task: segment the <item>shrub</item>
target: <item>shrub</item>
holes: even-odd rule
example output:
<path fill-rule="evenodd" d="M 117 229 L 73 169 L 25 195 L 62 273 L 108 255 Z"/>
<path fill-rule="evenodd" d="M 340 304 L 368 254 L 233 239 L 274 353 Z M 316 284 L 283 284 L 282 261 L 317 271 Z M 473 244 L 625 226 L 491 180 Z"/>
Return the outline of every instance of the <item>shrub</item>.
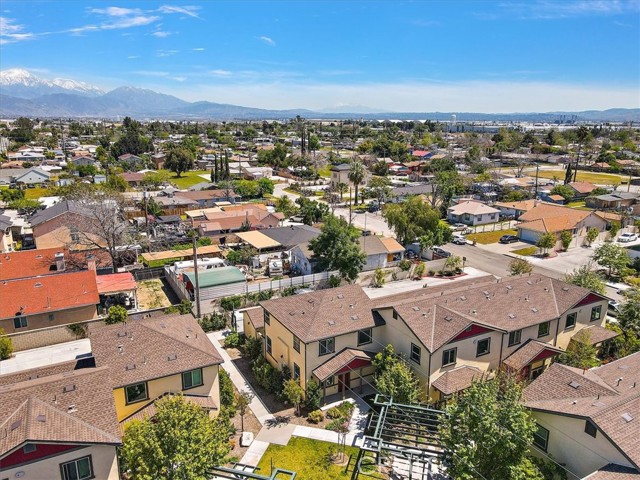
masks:
<path fill-rule="evenodd" d="M 343 417 L 343 412 L 336 406 L 334 406 L 327 410 L 326 415 L 328 418 L 333 419 L 338 419 L 342 417 Z"/>
<path fill-rule="evenodd" d="M 258 338 L 246 337 L 245 341 L 242 347 L 244 353 L 249 356 L 250 360 L 254 361 L 260 357 L 262 353 L 263 346 L 262 341 Z"/>
<path fill-rule="evenodd" d="M 206 332 L 217 331 L 224 329 L 226 325 L 226 319 L 223 314 L 215 313 L 211 313 L 213 314 L 203 316 L 198 322 L 203 330 Z"/>
<path fill-rule="evenodd" d="M 321 396 L 321 392 L 319 383 L 314 380 L 309 380 L 306 385 L 305 400 L 305 405 L 308 409 L 313 410 L 317 410 L 320 406 Z"/>
<path fill-rule="evenodd" d="M 400 261 L 398 265 L 401 270 L 402 271 L 406 271 L 410 270 L 411 266 L 411 262 L 409 260 L 405 259 L 404 259 Z"/>
<path fill-rule="evenodd" d="M 126 322 L 127 318 L 127 312 L 125 308 L 121 306 L 117 305 L 109 308 L 107 315 L 105 319 L 105 323 L 109 325 L 118 323 L 122 323 Z"/>
<path fill-rule="evenodd" d="M 422 277 L 424 274 L 426 268 L 424 263 L 421 262 L 421 263 L 417 265 L 414 271 L 414 276 L 417 278 L 422 278 Z"/>
<path fill-rule="evenodd" d="M 4 360 L 10 358 L 13 352 L 13 347 L 12 343 L 11 338 L 5 335 L 5 331 L 0 327 L 0 360 Z"/>
<path fill-rule="evenodd" d="M 222 367 L 219 371 L 219 379 L 220 401 L 222 407 L 233 408 L 234 402 L 234 387 L 229 375 Z"/>
<path fill-rule="evenodd" d="M 319 409 L 313 411 L 308 414 L 308 421 L 312 423 L 317 424 L 324 420 L 324 413 Z"/>
<path fill-rule="evenodd" d="M 341 280 L 341 278 L 335 275 L 331 275 L 328 280 L 328 283 L 331 288 L 335 288 L 339 286 L 340 286 Z"/>
<path fill-rule="evenodd" d="M 292 286 L 290 287 L 284 288 L 281 292 L 281 296 L 283 297 L 295 295 L 297 288 Z"/>
<path fill-rule="evenodd" d="M 73 334 L 75 335 L 77 339 L 82 339 L 87 337 L 87 325 L 82 323 L 73 323 L 75 324 L 70 324 L 66 326 L 67 330 L 68 330 Z"/>
<path fill-rule="evenodd" d="M 283 378 L 281 372 L 270 365 L 263 357 L 259 357 L 252 365 L 252 370 L 258 384 L 268 391 L 273 393 L 280 394 L 282 390 Z"/>
<path fill-rule="evenodd" d="M 236 295 L 234 296 L 226 297 L 221 300 L 220 303 L 221 308 L 226 311 L 232 311 L 241 307 L 244 296 L 242 295 Z"/>
<path fill-rule="evenodd" d="M 234 332 L 226 336 L 224 342 L 224 348 L 237 348 L 241 346 L 244 342 L 244 335 Z"/>
<path fill-rule="evenodd" d="M 177 304 L 177 308 L 180 314 L 182 314 L 182 315 L 191 313 L 192 309 L 192 302 L 184 298 L 178 306 Z"/>
<path fill-rule="evenodd" d="M 325 427 L 328 430 L 335 431 L 337 432 L 343 430 L 345 423 L 346 423 L 344 418 L 337 418 L 333 420 Z"/>
<path fill-rule="evenodd" d="M 354 409 L 355 409 L 355 405 L 351 402 L 345 401 L 338 405 L 337 407 L 340 412 L 341 412 L 342 416 L 346 417 L 350 416 Z"/>

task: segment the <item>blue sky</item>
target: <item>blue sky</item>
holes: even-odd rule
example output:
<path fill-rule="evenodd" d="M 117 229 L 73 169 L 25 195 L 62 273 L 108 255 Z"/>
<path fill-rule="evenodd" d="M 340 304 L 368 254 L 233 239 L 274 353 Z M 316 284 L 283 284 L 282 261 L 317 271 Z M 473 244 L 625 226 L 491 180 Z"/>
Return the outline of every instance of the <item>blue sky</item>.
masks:
<path fill-rule="evenodd" d="M 106 89 L 127 85 L 149 88 L 191 101 L 204 100 L 267 108 L 326 108 L 341 105 L 360 105 L 392 111 L 468 111 L 497 112 L 570 110 L 640 107 L 640 0 L 621 0 L 381 1 L 213 1 L 188 3 L 141 1 L 112 2 L 75 0 L 37 1 L 3 0 L 0 6 L 0 69 L 25 68 L 44 78 L 62 77 L 85 81 Z"/>

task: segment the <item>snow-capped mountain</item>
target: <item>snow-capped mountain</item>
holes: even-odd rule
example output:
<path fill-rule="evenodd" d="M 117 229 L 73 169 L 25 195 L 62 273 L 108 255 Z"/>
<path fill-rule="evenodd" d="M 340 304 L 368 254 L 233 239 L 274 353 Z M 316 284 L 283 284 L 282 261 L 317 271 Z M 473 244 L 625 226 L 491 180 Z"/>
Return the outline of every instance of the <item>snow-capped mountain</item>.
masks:
<path fill-rule="evenodd" d="M 68 79 L 56 78 L 52 80 L 48 80 L 37 76 L 24 69 L 18 69 L 17 68 L 0 71 L 0 93 L 15 97 L 32 99 L 44 95 L 62 93 L 70 93 L 87 96 L 98 96 L 106 93 L 99 88 L 86 83 Z"/>

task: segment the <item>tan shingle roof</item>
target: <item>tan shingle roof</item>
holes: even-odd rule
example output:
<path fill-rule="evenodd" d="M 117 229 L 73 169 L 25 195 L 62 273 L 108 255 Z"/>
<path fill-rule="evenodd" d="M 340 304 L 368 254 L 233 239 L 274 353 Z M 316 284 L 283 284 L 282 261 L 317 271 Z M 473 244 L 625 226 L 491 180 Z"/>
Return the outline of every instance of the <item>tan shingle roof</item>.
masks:
<path fill-rule="evenodd" d="M 514 370 L 519 371 L 534 360 L 539 354 L 546 350 L 552 351 L 559 354 L 564 351 L 551 345 L 540 342 L 536 340 L 531 340 L 526 342 L 505 359 L 504 359 L 503 363 Z"/>
<path fill-rule="evenodd" d="M 537 204 L 536 200 L 531 199 L 529 200 L 524 200 L 516 202 L 496 202 L 494 206 L 500 207 L 523 211 L 527 211 L 533 208 Z"/>
<path fill-rule="evenodd" d="M 320 381 L 325 381 L 325 380 L 356 359 L 365 360 L 369 361 L 374 357 L 375 353 L 350 348 L 346 348 L 312 371 L 313 373 Z"/>
<path fill-rule="evenodd" d="M 108 368 L 88 368 L 77 370 L 70 370 L 66 372 L 11 384 L 5 384 L 0 390 L 0 403 L 3 407 L 0 411 L 0 452 L 7 452 L 28 441 L 35 442 L 39 441 L 69 443 L 77 443 L 120 444 L 120 438 Z"/>
<path fill-rule="evenodd" d="M 588 331 L 590 335 L 590 344 L 595 345 L 601 343 L 605 341 L 616 337 L 621 334 L 598 325 L 590 325 L 580 330 L 573 335 L 572 340 L 580 341 L 581 337 L 580 337 L 579 333 L 584 331 Z"/>
<path fill-rule="evenodd" d="M 572 182 L 567 185 L 574 189 L 577 193 L 587 194 L 594 190 L 596 188 L 597 188 L 594 184 L 587 182 Z"/>
<path fill-rule="evenodd" d="M 121 421 L 122 424 L 133 420 L 143 420 L 155 416 L 157 411 L 155 403 L 160 399 L 156 399 L 155 401 L 146 405 L 137 411 Z M 185 394 L 183 396 L 185 401 L 195 404 L 208 411 L 218 409 L 218 405 L 213 400 L 211 396 L 204 396 Z"/>
<path fill-rule="evenodd" d="M 264 327 L 264 317 L 263 308 L 258 306 L 258 307 L 251 308 L 243 311 L 243 314 L 253 326 L 256 330 Z"/>
<path fill-rule="evenodd" d="M 110 369 L 114 388 L 162 377 L 224 362 L 192 315 L 173 315 L 139 320 L 129 320 L 126 324 L 104 325 L 91 325 L 89 333 L 92 349 L 98 366 L 107 365 Z"/>
<path fill-rule="evenodd" d="M 586 477 L 582 480 L 640 480 L 640 470 L 613 464 L 608 464 L 597 471 Z"/>
<path fill-rule="evenodd" d="M 589 418 L 618 448 L 637 467 L 640 463 L 640 438 L 638 434 L 640 422 L 640 351 L 608 364 L 585 371 L 553 363 L 550 368 L 527 387 L 524 392 L 525 405 L 533 409 L 580 417 Z"/>
<path fill-rule="evenodd" d="M 521 223 L 517 226 L 529 229 L 534 229 L 534 227 L 529 225 L 530 222 L 542 220 L 546 221 L 546 226 L 547 230 L 538 229 L 537 231 L 549 231 L 553 232 L 575 228 L 577 224 L 586 219 L 593 212 L 582 210 L 578 210 L 563 206 L 546 203 L 538 203 L 535 207 L 527 211 L 519 217 Z"/>
<path fill-rule="evenodd" d="M 448 371 L 439 377 L 433 382 L 432 386 L 444 394 L 449 395 L 468 388 L 472 383 L 474 379 L 478 379 L 482 377 L 484 372 L 477 368 L 467 365 L 465 365 Z"/>

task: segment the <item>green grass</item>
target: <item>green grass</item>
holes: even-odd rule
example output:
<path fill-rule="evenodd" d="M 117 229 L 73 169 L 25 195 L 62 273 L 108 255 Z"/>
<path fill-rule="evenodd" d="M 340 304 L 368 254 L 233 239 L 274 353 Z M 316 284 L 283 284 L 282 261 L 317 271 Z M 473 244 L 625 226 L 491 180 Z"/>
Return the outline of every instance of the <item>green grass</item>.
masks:
<path fill-rule="evenodd" d="M 324 166 L 318 170 L 318 174 L 322 177 L 326 178 L 330 178 L 331 176 L 331 167 L 330 165 L 326 165 Z"/>
<path fill-rule="evenodd" d="M 538 248 L 534 246 L 530 246 L 532 247 L 527 247 L 515 250 L 512 250 L 511 253 L 512 253 L 523 256 L 533 256 L 537 252 Z"/>
<path fill-rule="evenodd" d="M 24 190 L 25 192 L 25 198 L 27 199 L 31 199 L 35 200 L 40 198 L 41 197 L 46 196 L 50 194 L 49 190 L 46 188 L 29 188 Z"/>
<path fill-rule="evenodd" d="M 339 445 L 300 437 L 292 437 L 287 446 L 271 444 L 266 451 L 258 465 L 260 475 L 270 475 L 272 462 L 274 468 L 281 468 L 297 472 L 297 478 L 308 480 L 350 480 L 359 448 L 347 446 L 345 451 L 347 456 L 352 456 L 349 472 L 345 474 L 345 465 L 336 465 L 326 458 L 336 451 Z M 366 478 L 384 478 L 381 474 L 369 476 Z"/>
<path fill-rule="evenodd" d="M 481 244 L 488 244 L 497 243 L 502 236 L 507 234 L 516 235 L 517 231 L 513 229 L 508 229 L 506 230 L 500 230 L 489 232 L 476 233 L 472 234 L 466 235 L 466 239 L 471 241 L 475 241 Z"/>
<path fill-rule="evenodd" d="M 210 172 L 206 170 L 200 171 L 191 171 L 183 173 L 179 179 L 174 173 L 169 179 L 171 183 L 175 184 L 178 189 L 185 189 L 190 187 L 199 183 L 209 181 L 199 176 L 205 174 L 209 174 Z"/>
<path fill-rule="evenodd" d="M 596 184 L 613 185 L 619 185 L 623 180 L 626 182 L 629 176 L 622 176 L 614 174 L 599 173 L 578 171 L 577 176 L 577 181 L 582 181 Z M 565 174 L 565 170 L 539 170 L 539 177 L 551 179 L 555 177 L 560 180 L 564 179 Z"/>

